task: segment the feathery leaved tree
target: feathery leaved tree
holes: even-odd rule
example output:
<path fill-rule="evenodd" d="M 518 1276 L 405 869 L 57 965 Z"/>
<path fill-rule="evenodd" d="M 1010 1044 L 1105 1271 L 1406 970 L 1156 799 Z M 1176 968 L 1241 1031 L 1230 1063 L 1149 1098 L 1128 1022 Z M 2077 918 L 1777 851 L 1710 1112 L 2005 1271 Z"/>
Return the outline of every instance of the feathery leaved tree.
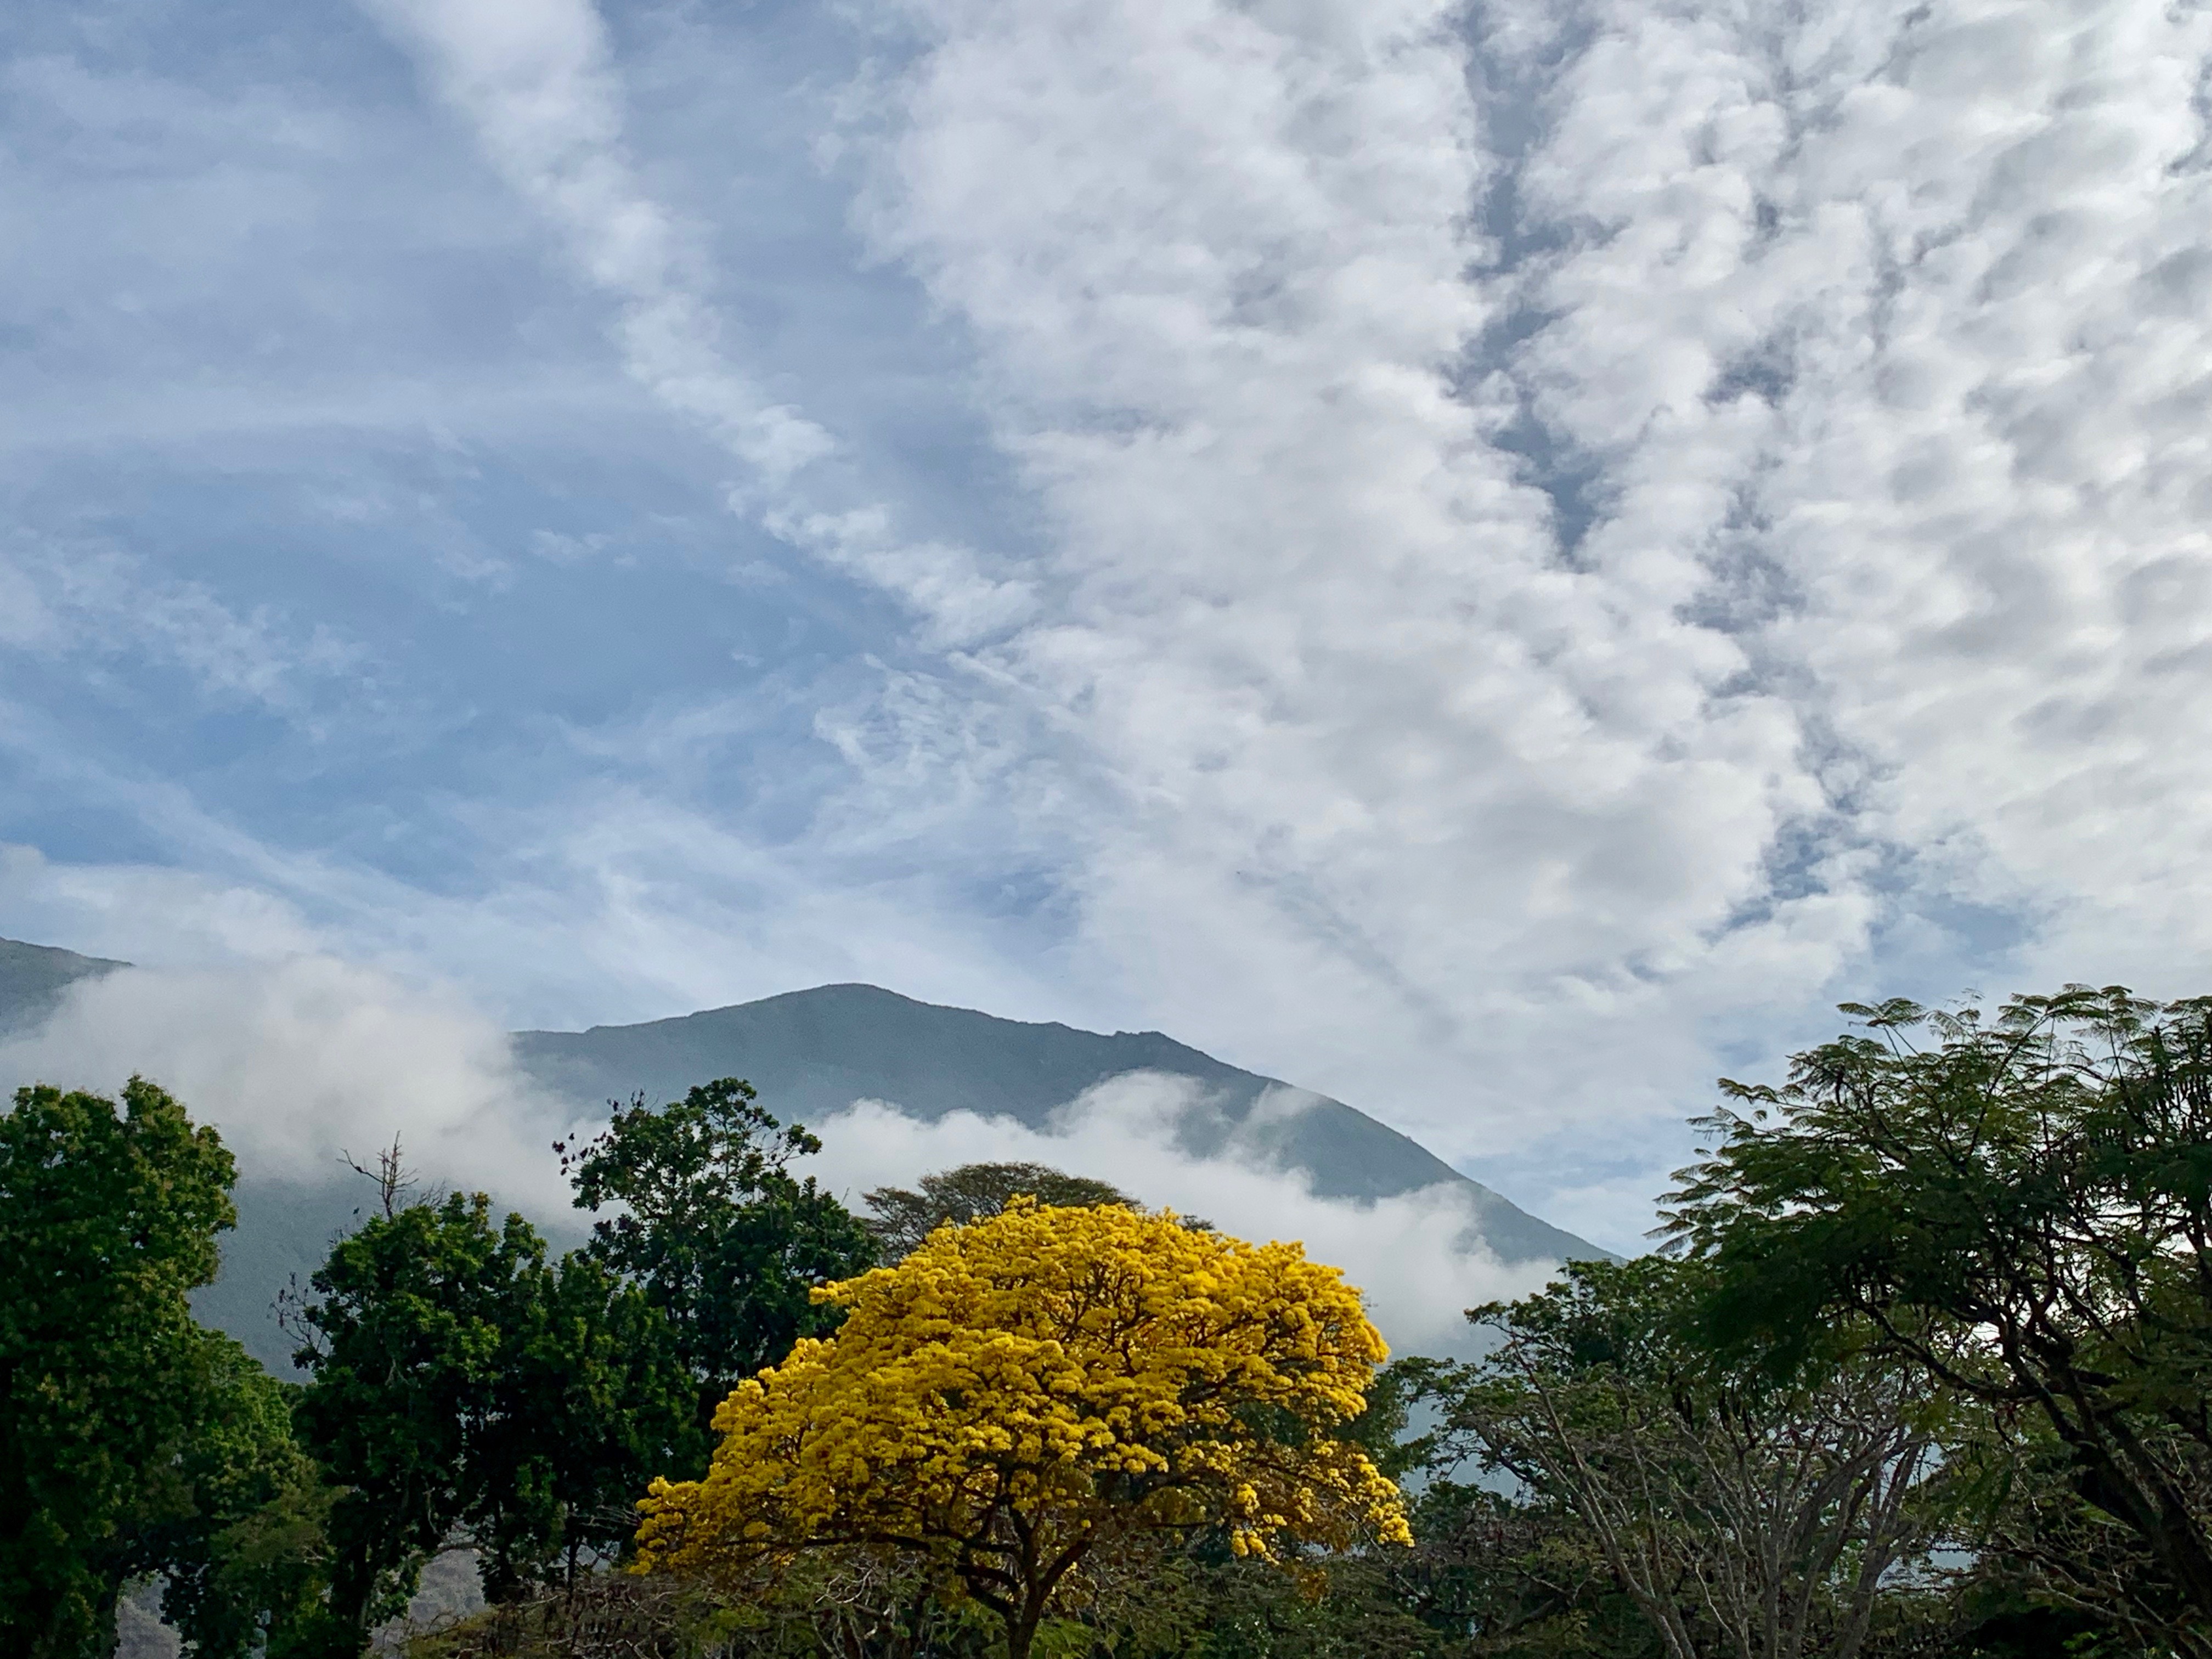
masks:
<path fill-rule="evenodd" d="M 1995 1011 L 1934 1012 L 1905 1000 L 1844 1006 L 1863 1030 L 1795 1056 L 1781 1087 L 1723 1083 L 1731 1102 L 1705 1121 L 1717 1141 L 1671 1197 L 1670 1230 L 1717 1277 L 1711 1330 L 1718 1338 L 1784 1357 L 1814 1347 L 1839 1315 L 1866 1322 L 1888 1353 L 1981 1407 L 2022 1467 L 2063 1468 L 2076 1498 L 2133 1537 L 2132 1550 L 2098 1549 L 2069 1585 L 2069 1550 L 2045 1551 L 2039 1565 L 2057 1590 L 2106 1604 L 2187 1654 L 2212 1656 L 2212 998 L 2156 1005 L 2118 988 L 2069 987 L 2056 995 L 2016 997 Z M 2139 1565 L 2118 1572 L 2097 1565 L 2132 1553 Z"/>
<path fill-rule="evenodd" d="M 1108 1182 L 1072 1174 L 1031 1161 L 975 1163 L 921 1176 L 915 1189 L 885 1187 L 869 1190 L 862 1196 L 870 1213 L 863 1222 L 881 1247 L 885 1259 L 895 1261 L 919 1246 L 935 1228 L 948 1222 L 963 1226 L 999 1213 L 1018 1196 L 1026 1196 L 1042 1205 L 1066 1207 L 1109 1204 L 1138 1207 L 1133 1200 Z"/>
<path fill-rule="evenodd" d="M 1439 1441 L 1577 1518 L 1597 1553 L 1676 1659 L 1720 1652 L 1741 1659 L 1851 1658 L 1865 1642 L 1885 1587 L 1899 1570 L 1923 1562 L 1948 1513 L 1940 1405 L 1924 1380 L 1893 1361 L 1868 1360 L 1838 1345 L 1804 1357 L 1785 1376 L 1717 1354 L 1698 1339 L 1695 1311 L 1711 1274 L 1699 1265 L 1650 1256 L 1630 1263 L 1580 1262 L 1539 1296 L 1470 1310 L 1502 1340 L 1478 1362 L 1427 1367 L 1425 1390 L 1440 1407 Z"/>

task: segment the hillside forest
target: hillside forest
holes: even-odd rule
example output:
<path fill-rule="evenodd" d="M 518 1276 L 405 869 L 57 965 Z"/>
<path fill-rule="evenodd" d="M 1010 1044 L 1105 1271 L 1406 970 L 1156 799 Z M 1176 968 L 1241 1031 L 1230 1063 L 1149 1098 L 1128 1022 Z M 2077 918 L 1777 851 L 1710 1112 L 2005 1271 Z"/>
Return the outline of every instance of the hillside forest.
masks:
<path fill-rule="evenodd" d="M 236 1170 L 219 1133 L 149 1079 L 111 1098 L 56 1084 L 18 1091 L 0 1138 L 0 1652 L 28 1659 L 92 1659 L 112 1650 L 118 1601 L 149 1585 L 187 1652 L 208 1659 L 1353 1659 L 2212 1656 L 2212 999 L 2153 1004 L 2119 988 L 2074 988 L 1996 1006 L 1845 1005 L 1851 1028 L 1763 1084 L 1723 1081 L 1648 1255 L 1565 1263 L 1540 1294 L 1472 1310 L 1479 1358 L 1389 1356 L 1356 1288 L 1291 1242 L 1250 1243 L 1075 1173 L 1020 1164 L 969 1164 L 843 1206 L 793 1166 L 819 1143 L 733 1077 L 618 1107 L 597 1137 L 556 1146 L 590 1236 L 559 1255 L 523 1217 L 416 1182 L 397 1142 L 362 1170 L 373 1200 L 281 1310 L 305 1381 L 279 1380 L 192 1314 L 189 1294 L 215 1278 Z M 487 1606 L 421 1628 L 398 1623 L 430 1565 L 458 1552 L 474 1560 Z"/>

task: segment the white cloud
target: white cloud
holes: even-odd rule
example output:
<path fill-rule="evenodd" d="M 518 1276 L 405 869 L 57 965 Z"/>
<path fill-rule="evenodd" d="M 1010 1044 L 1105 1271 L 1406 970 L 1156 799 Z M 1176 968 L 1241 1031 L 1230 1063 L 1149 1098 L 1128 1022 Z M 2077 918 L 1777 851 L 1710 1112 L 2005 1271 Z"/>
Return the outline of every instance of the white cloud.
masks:
<path fill-rule="evenodd" d="M 1798 764 L 1834 807 L 1830 843 L 1883 849 L 1905 927 L 1965 902 L 2010 914 L 2032 933 L 2012 962 L 1954 951 L 1954 981 L 2121 977 L 2178 993 L 2203 949 L 2206 769 L 2190 735 L 2205 719 L 2212 546 L 2202 526 L 2212 457 L 2202 431 L 2208 319 L 2193 291 L 2211 185 L 2202 96 L 2212 23 L 2197 13 L 2130 3 L 2077 14 L 2040 3 L 1818 8 L 1776 27 L 1695 6 L 1589 5 L 1563 27 L 1592 40 L 1545 89 L 1546 129 L 1520 175 L 1524 207 L 1568 240 L 1524 275 L 1527 304 L 1545 320 L 1510 367 L 1560 445 L 1597 459 L 1611 508 L 1590 538 L 1599 560 L 1666 540 L 1709 549 L 1720 574 L 1707 597 L 1762 683 L 1791 706 L 1808 744 Z M 1545 48 L 1534 9 L 1502 8 L 1496 39 L 1529 75 Z"/>
<path fill-rule="evenodd" d="M 1874 913 L 1850 844 L 1820 846 L 1799 893 L 1772 890 L 1776 848 L 1831 814 L 1799 715 L 1733 637 L 1688 614 L 1712 586 L 1706 543 L 1734 480 L 1716 466 L 1655 463 L 1642 524 L 1566 556 L 1552 507 L 1501 440 L 1520 393 L 1498 375 L 1455 395 L 1454 371 L 1517 299 L 1511 279 L 1468 280 L 1486 252 L 1468 209 L 1496 177 L 1450 7 L 1418 3 L 1338 9 L 1148 3 L 975 7 L 953 1 L 911 8 L 929 47 L 900 82 L 869 208 L 872 229 L 975 334 L 1000 441 L 1020 459 L 1053 524 L 1048 612 L 982 659 L 1011 695 L 1055 717 L 1063 763 L 1015 798 L 1073 848 L 1085 946 L 1117 963 L 1129 994 L 1171 1030 L 1206 1032 L 1231 1054 L 1415 1121 L 1458 1153 L 1651 1103 L 1705 1067 L 1692 1022 L 1734 1006 L 1813 994 L 1862 949 Z M 884 817 L 898 811 L 902 740 L 945 742 L 912 726 L 885 733 Z M 1755 424 L 1725 409 L 1711 420 L 1727 433 Z"/>
<path fill-rule="evenodd" d="M 870 1188 L 911 1183 L 921 1174 L 980 1161 L 1032 1161 L 1109 1182 L 1141 1201 L 1203 1218 L 1239 1237 L 1300 1242 L 1310 1258 L 1341 1267 L 1365 1295 L 1370 1313 L 1398 1352 L 1463 1352 L 1474 1337 L 1462 1315 L 1468 1307 L 1494 1298 L 1524 1294 L 1541 1285 L 1551 1269 L 1546 1263 L 1505 1267 L 1480 1244 L 1463 1190 L 1445 1185 L 1371 1203 L 1317 1198 L 1304 1177 L 1269 1165 L 1258 1136 L 1232 1140 L 1213 1157 L 1194 1157 L 1178 1143 L 1186 1115 L 1206 1109 L 1202 1092 L 1190 1080 L 1137 1072 L 1109 1080 L 1060 1109 L 1046 1129 L 963 1111 L 924 1123 L 882 1102 L 864 1101 L 814 1127 L 824 1143 L 812 1170 L 856 1209 Z"/>
<path fill-rule="evenodd" d="M 848 500 L 820 478 L 802 483 L 799 476 L 837 452 L 836 440 L 818 423 L 753 381 L 724 347 L 725 325 L 707 294 L 695 229 L 681 225 L 642 182 L 626 149 L 622 94 L 603 21 L 589 0 L 363 0 L 368 10 L 415 54 L 438 94 L 469 122 L 493 166 L 562 233 L 574 263 L 619 305 L 613 330 L 630 375 L 667 407 L 698 422 L 747 467 L 730 492 L 731 507 L 797 548 L 896 594 L 921 617 L 931 640 L 956 644 L 997 629 L 1030 608 L 1024 584 L 988 573 L 973 550 L 898 536 L 884 503 Z"/>
<path fill-rule="evenodd" d="M 1864 758 L 1866 817 L 1898 843 L 1927 850 L 1942 883 L 1964 896 L 2053 913 L 2029 960 L 2041 974 L 2130 978 L 2172 991 L 2204 947 L 2209 769 L 2191 736 L 2212 712 L 2204 662 L 2212 638 L 2212 539 L 2203 527 L 2212 466 L 2203 422 L 2212 321 L 2191 294 L 2212 194 L 2201 92 L 2212 18 L 2140 4 L 2103 9 L 2068 21 L 2039 6 L 1948 7 L 1869 45 L 1893 66 L 1838 93 L 1819 160 L 1785 176 L 1787 225 L 1825 278 L 1805 288 L 1790 318 L 1799 368 L 1759 495 L 1771 552 L 1806 598 L 1773 624 L 1771 650 L 1803 664 L 1826 718 Z"/>
<path fill-rule="evenodd" d="M 198 872 L 150 866 L 70 864 L 48 860 L 32 848 L 0 843 L 0 934 L 35 942 L 62 943 L 85 954 L 165 965 L 235 965 L 312 952 L 316 936 L 295 908 L 258 884 L 224 882 Z"/>
<path fill-rule="evenodd" d="M 423 3 L 422 0 L 374 0 L 368 9 L 420 55 L 440 95 L 469 118 L 489 157 L 505 178 L 560 228 L 587 276 L 623 301 L 616 332 L 633 374 L 665 400 L 702 421 L 775 486 L 831 448 L 829 435 L 794 410 L 772 400 L 723 359 L 717 343 L 718 325 L 682 269 L 690 251 L 665 210 L 645 191 L 623 149 L 623 116 L 604 25 L 588 0 L 537 0 L 537 3 Z"/>
<path fill-rule="evenodd" d="M 1024 748 L 997 769 L 1043 841 L 1067 847 L 1085 957 L 1112 962 L 1161 1024 L 1384 1112 L 1461 1156 L 1531 1144 L 1581 1121 L 1680 1116 L 1704 1099 L 1715 1040 L 1792 1035 L 1827 994 L 1881 981 L 1913 935 L 1913 973 L 2130 977 L 2167 990 L 2204 947 L 2207 766 L 2193 738 L 2212 693 L 2203 242 L 2212 160 L 2199 94 L 2212 21 L 2151 4 L 1823 7 L 1776 18 L 1691 4 L 1491 5 L 1463 33 L 1445 4 L 1236 7 L 1207 0 L 1000 7 L 915 0 L 921 52 L 884 82 L 866 224 L 975 337 L 990 414 L 1050 521 L 1037 620 L 977 654 L 999 697 L 1043 713 L 1054 763 L 988 698 L 940 699 L 870 729 L 880 817 L 936 793 L 924 756 L 1008 730 Z M 2009 957 L 1964 934 L 1926 944 L 1966 904 L 2040 932 Z"/>
<path fill-rule="evenodd" d="M 433 1182 L 486 1188 L 554 1224 L 565 1218 L 568 1194 L 549 1143 L 568 1126 L 569 1113 L 537 1096 L 514 1068 L 504 1033 L 445 988 L 419 988 L 325 955 L 227 969 L 124 969 L 70 987 L 58 1011 L 35 1031 L 0 1044 L 0 1089 L 35 1082 L 110 1093 L 137 1073 L 175 1094 L 199 1121 L 215 1123 L 240 1159 L 241 1176 L 320 1185 L 341 1173 L 342 1153 L 366 1163 L 398 1135 L 407 1163 Z"/>
<path fill-rule="evenodd" d="M 215 705 L 249 704 L 307 719 L 318 693 L 333 680 L 352 680 L 367 664 L 367 651 L 326 625 L 300 626 L 266 605 L 241 613 L 199 582 L 167 576 L 144 559 L 99 543 L 50 544 L 19 535 L 0 545 L 0 646 L 42 657 L 111 665 L 124 659 L 177 669 Z"/>

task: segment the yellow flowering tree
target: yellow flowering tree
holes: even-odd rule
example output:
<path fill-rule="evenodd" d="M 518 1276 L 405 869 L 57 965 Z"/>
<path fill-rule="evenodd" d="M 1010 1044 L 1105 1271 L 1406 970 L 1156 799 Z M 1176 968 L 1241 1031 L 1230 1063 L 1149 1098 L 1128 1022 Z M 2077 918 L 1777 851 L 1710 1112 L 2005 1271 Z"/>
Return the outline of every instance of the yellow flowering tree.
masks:
<path fill-rule="evenodd" d="M 914 1552 L 948 1589 L 963 1592 L 1004 1620 L 1011 1659 L 1024 1659 L 1045 1615 L 1080 1592 L 1086 1563 L 1134 1540 L 1220 1528 L 1237 1553 L 1273 1559 L 1284 1542 L 1412 1541 L 1397 1488 L 1337 1431 L 1365 1408 L 1365 1389 L 1387 1349 L 1338 1270 L 1307 1261 L 1297 1243 L 1257 1246 L 1125 1206 L 1050 1207 L 1018 1199 L 1001 1214 L 966 1226 L 943 1225 L 902 1261 L 816 1291 L 848 1313 L 834 1338 L 800 1342 L 783 1363 L 737 1388 L 714 1419 L 722 1441 L 703 1482 L 654 1483 L 640 1534 L 642 1570 L 717 1574 L 822 1547 L 862 1546 Z"/>

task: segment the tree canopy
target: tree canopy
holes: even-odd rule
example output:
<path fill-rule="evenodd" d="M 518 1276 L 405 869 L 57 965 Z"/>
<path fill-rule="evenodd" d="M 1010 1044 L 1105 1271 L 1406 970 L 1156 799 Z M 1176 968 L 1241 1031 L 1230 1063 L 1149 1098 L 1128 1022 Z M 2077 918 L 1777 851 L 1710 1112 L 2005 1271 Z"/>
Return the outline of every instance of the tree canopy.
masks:
<path fill-rule="evenodd" d="M 755 1090 L 741 1079 L 723 1079 L 692 1088 L 683 1101 L 656 1109 L 641 1097 L 615 1111 L 606 1130 L 582 1145 L 556 1144 L 581 1209 L 614 1212 L 594 1222 L 588 1255 L 645 1296 L 667 1323 L 676 1358 L 694 1383 L 695 1431 L 678 1452 L 678 1468 L 702 1472 L 712 1442 L 709 1427 L 715 1409 L 738 1381 L 781 1359 L 799 1339 L 832 1329 L 841 1314 L 811 1297 L 816 1285 L 866 1269 L 877 1261 L 877 1245 L 860 1222 L 811 1177 L 794 1177 L 787 1169 L 791 1158 L 820 1151 L 820 1142 L 799 1124 L 786 1127 L 758 1104 Z"/>
<path fill-rule="evenodd" d="M 319 1484 L 292 1443 L 286 1397 L 233 1340 L 195 1324 L 186 1295 L 216 1276 L 218 1232 L 233 1224 L 233 1160 L 213 1128 L 193 1124 L 182 1105 L 155 1085 L 134 1077 L 118 1103 L 88 1092 L 25 1087 L 0 1126 L 0 1649 L 33 1659 L 74 1659 L 109 1650 L 121 1586 L 144 1573 L 167 1574 L 165 1608 L 206 1659 L 231 1659 L 264 1642 L 270 1656 L 301 1651 L 319 1617 L 313 1566 L 296 1555 L 273 1561 L 259 1548 L 296 1515 L 313 1525 Z"/>
<path fill-rule="evenodd" d="M 1139 1207 L 1132 1198 L 1106 1182 L 1070 1174 L 1039 1163 L 1018 1161 L 974 1163 L 920 1176 L 915 1190 L 887 1186 L 869 1190 L 862 1196 L 871 1213 L 863 1222 L 880 1246 L 886 1259 L 894 1261 L 918 1247 L 937 1226 L 949 1223 L 963 1225 L 1000 1213 L 1017 1196 L 1027 1196 L 1043 1205 L 1066 1207 L 1111 1205 Z"/>
<path fill-rule="evenodd" d="M 112 1640 L 118 1589 L 151 1574 L 192 1659 L 356 1659 L 433 1553 L 471 1548 L 493 1609 L 410 1644 L 416 1657 L 712 1649 L 733 1659 L 1009 1659 L 1104 1650 L 1129 1659 L 2027 1659 L 2212 1658 L 2212 1000 L 2161 1005 L 2081 987 L 1984 1010 L 1852 1005 L 1860 1029 L 1796 1057 L 1779 1085 L 1727 1084 L 1712 1141 L 1668 1199 L 1669 1249 L 1633 1262 L 1572 1264 L 1542 1293 L 1473 1310 L 1495 1341 L 1470 1364 L 1385 1358 L 1356 1291 L 1292 1245 L 1252 1246 L 1042 1165 L 975 1164 L 874 1192 L 866 1226 L 791 1169 L 817 1145 L 726 1078 L 662 1109 L 635 1101 L 564 1159 L 592 1237 L 556 1260 L 530 1224 L 472 1194 L 415 1201 L 394 1145 L 372 1171 L 383 1202 L 333 1249 L 298 1317 L 312 1383 L 279 1382 L 190 1313 L 229 1217 L 230 1156 L 161 1090 L 135 1079 L 120 1098 L 26 1089 L 0 1125 L 0 1650 L 35 1659 L 91 1659 Z"/>
<path fill-rule="evenodd" d="M 1500 1338 L 1492 1352 L 1472 1364 L 1429 1367 L 1424 1391 L 1437 1404 L 1443 1446 L 1512 1478 L 1522 1492 L 1573 1514 L 1622 1591 L 1633 1600 L 1672 1659 L 1693 1659 L 1715 1649 L 1746 1659 L 1796 1659 L 1813 1652 L 1850 1659 L 1867 1640 L 1881 1586 L 1901 1567 L 1920 1567 L 1948 1518 L 1941 1420 L 1932 1387 L 1895 1362 L 1869 1364 L 1847 1344 L 1835 1344 L 1778 1377 L 1754 1361 L 1717 1353 L 1698 1340 L 1696 1317 L 1711 1275 L 1699 1265 L 1648 1257 L 1630 1263 L 1571 1263 L 1560 1280 L 1538 1296 L 1469 1311 Z"/>
<path fill-rule="evenodd" d="M 1361 1449 L 1337 1432 L 1360 1414 L 1383 1344 L 1337 1271 L 1307 1261 L 1296 1244 L 1253 1245 L 1121 1206 L 1053 1207 L 1018 1199 L 994 1218 L 937 1231 L 905 1259 L 818 1292 L 848 1316 L 834 1338 L 803 1340 L 781 1365 L 734 1389 L 714 1419 L 723 1438 L 704 1482 L 653 1484 L 640 1540 L 648 1568 L 711 1571 L 775 1553 L 838 1546 L 890 1547 L 920 1555 L 946 1585 L 992 1609 L 1004 1622 L 1011 1659 L 1024 1659 L 1048 1611 L 1079 1590 L 1088 1560 L 1144 1535 L 1218 1531 L 1236 1555 L 1266 1559 L 1289 1540 L 1409 1542 L 1400 1494 Z"/>
<path fill-rule="evenodd" d="M 162 1575 L 161 1609 L 195 1659 L 327 1659 L 353 1652 L 350 1632 L 331 1617 L 326 1601 L 325 1527 L 334 1492 L 317 1462 L 296 1438 L 292 1414 L 298 1388 L 273 1378 L 238 1344 L 216 1332 L 202 1332 L 200 1375 L 206 1407 L 163 1468 L 149 1473 L 147 1492 L 168 1497 L 154 1505 L 137 1566 Z"/>
<path fill-rule="evenodd" d="M 2019 1468 L 2063 1467 L 2077 1498 L 2134 1538 L 2141 1570 L 2084 1573 L 2071 1592 L 2116 1596 L 2111 1606 L 2192 1653 L 2212 1654 L 2212 999 L 2154 1005 L 2118 988 L 2070 987 L 2055 995 L 2017 997 L 1996 1011 L 1933 1012 L 1905 1000 L 1845 1006 L 1863 1030 L 1796 1056 L 1781 1087 L 1723 1083 L 1732 1103 L 1705 1121 L 1717 1142 L 1672 1197 L 1672 1234 L 1717 1276 L 1711 1334 L 1787 1366 L 1841 1313 L 1864 1319 L 1885 1347 L 1960 1397 L 1982 1403 Z"/>
<path fill-rule="evenodd" d="M 503 1597 L 591 1550 L 618 1547 L 633 1528 L 629 1506 L 652 1473 L 666 1466 L 690 1419 L 690 1382 L 669 1353 L 665 1325 L 641 1294 L 615 1285 L 597 1262 L 579 1255 L 549 1263 L 544 1242 L 519 1214 L 495 1225 L 485 1194 L 452 1194 L 438 1203 L 397 1205 L 336 1243 L 301 1317 L 311 1337 L 299 1360 L 314 1374 L 300 1413 L 305 1436 L 342 1492 L 331 1515 L 332 1608 L 361 1633 L 404 1607 L 424 1563 L 460 1536 L 476 1547 L 488 1595 Z"/>

